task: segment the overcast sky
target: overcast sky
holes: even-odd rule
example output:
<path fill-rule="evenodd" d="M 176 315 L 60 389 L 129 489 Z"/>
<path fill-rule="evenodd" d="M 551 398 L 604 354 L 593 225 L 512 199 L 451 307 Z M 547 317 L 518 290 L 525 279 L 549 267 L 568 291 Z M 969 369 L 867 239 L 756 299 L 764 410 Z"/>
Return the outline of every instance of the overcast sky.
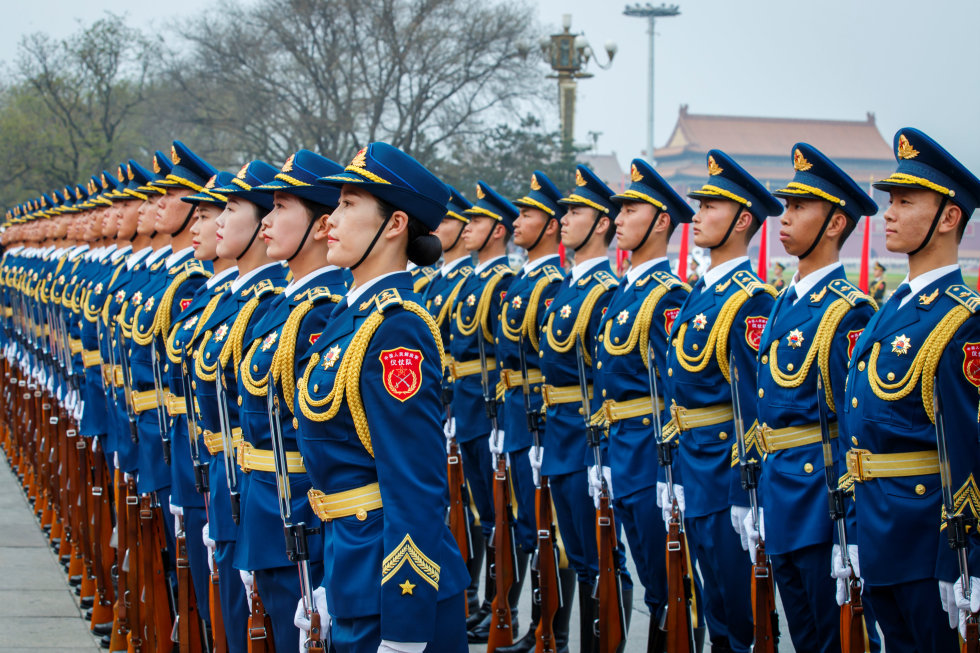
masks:
<path fill-rule="evenodd" d="M 916 126 L 934 137 L 976 173 L 980 172 L 980 2 L 973 0 L 818 0 L 676 0 L 682 15 L 657 22 L 656 144 L 662 146 L 675 122 L 680 104 L 688 104 L 692 113 L 860 120 L 872 111 L 887 142 L 900 126 Z M 624 166 L 646 147 L 647 21 L 622 15 L 625 1 L 541 0 L 535 3 L 545 34 L 560 29 L 562 13 L 573 14 L 572 30 L 584 32 L 604 63 L 603 45 L 613 39 L 620 48 L 610 71 L 590 67 L 596 76 L 579 84 L 576 140 L 585 143 L 590 131 L 600 132 L 598 151 L 615 151 Z M 162 30 L 174 14 L 193 16 L 213 9 L 214 3 L 197 0 L 134 3 L 129 0 L 37 0 L 17 4 L 0 26 L 0 59 L 10 62 L 22 34 L 39 30 L 63 37 L 107 10 L 127 15 L 144 28 Z M 542 75 L 542 84 L 556 85 Z"/>

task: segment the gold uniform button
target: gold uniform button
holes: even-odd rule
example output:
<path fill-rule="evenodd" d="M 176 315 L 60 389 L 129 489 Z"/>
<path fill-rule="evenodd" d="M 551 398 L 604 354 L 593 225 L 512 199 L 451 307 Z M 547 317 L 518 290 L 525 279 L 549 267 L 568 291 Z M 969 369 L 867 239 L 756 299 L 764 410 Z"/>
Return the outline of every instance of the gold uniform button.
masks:
<path fill-rule="evenodd" d="M 294 429 L 298 429 L 299 423 L 298 424 L 298 420 L 295 416 L 292 420 L 292 424 Z"/>
<path fill-rule="evenodd" d="M 677 343 L 677 339 L 675 338 L 674 338 L 671 343 L 672 346 L 676 347 Z"/>
<path fill-rule="evenodd" d="M 889 381 L 893 381 L 895 377 L 895 375 L 893 372 L 889 372 L 886 376 L 887 380 Z"/>
<path fill-rule="evenodd" d="M 794 368 L 794 364 L 792 363 L 788 363 L 787 366 L 787 370 L 791 372 Z"/>
<path fill-rule="evenodd" d="M 257 365 L 253 365 L 253 372 L 257 373 L 258 371 L 258 367 Z"/>
<path fill-rule="evenodd" d="M 562 335 L 562 332 L 559 328 L 556 332 L 557 335 L 560 336 Z"/>
<path fill-rule="evenodd" d="M 768 364 L 768 356 L 764 354 L 761 358 L 761 363 L 765 365 L 766 364 Z"/>
<path fill-rule="evenodd" d="M 533 389 L 534 392 L 536 393 L 540 393 L 541 391 L 539 386 L 535 386 Z"/>
<path fill-rule="evenodd" d="M 719 439 L 723 441 L 727 440 L 728 436 L 727 432 L 723 431 L 722 430 L 719 434 Z"/>
<path fill-rule="evenodd" d="M 806 473 L 811 473 L 813 470 L 813 465 L 809 462 L 805 464 L 803 468 Z"/>
<path fill-rule="evenodd" d="M 604 389 L 602 391 L 602 396 L 605 397 L 607 396 L 607 391 L 608 390 Z"/>
<path fill-rule="evenodd" d="M 580 415 L 584 415 L 584 409 L 581 407 L 578 408 L 578 412 Z"/>
<path fill-rule="evenodd" d="M 539 358 L 543 358 L 544 354 L 544 352 L 543 351 L 539 351 Z"/>
<path fill-rule="evenodd" d="M 356 514 L 356 518 L 360 521 L 362 521 L 366 520 L 367 514 L 366 510 L 362 508 L 358 510 Z"/>
<path fill-rule="evenodd" d="M 758 392 L 758 396 L 759 398 L 763 398 L 764 396 L 764 390 L 763 388 L 759 388 Z"/>
<path fill-rule="evenodd" d="M 672 377 L 672 368 L 668 368 L 668 372 L 667 373 L 669 377 Z"/>
<path fill-rule="evenodd" d="M 314 384 L 313 389 L 314 392 L 318 392 L 318 384 Z"/>
<path fill-rule="evenodd" d="M 924 495 L 926 491 L 926 487 L 922 484 L 917 484 L 914 489 L 916 494 L 922 496 L 920 495 Z"/>
<path fill-rule="evenodd" d="M 643 425 L 650 425 L 651 421 L 650 418 L 646 418 L 645 416 L 642 421 Z"/>
<path fill-rule="evenodd" d="M 600 334 L 597 339 L 599 343 L 603 342 L 605 336 Z"/>
<path fill-rule="evenodd" d="M 619 337 L 615 337 L 614 339 L 614 343 L 618 344 L 620 342 L 620 338 Z"/>
<path fill-rule="evenodd" d="M 860 361 L 857 366 L 859 371 L 863 372 L 865 369 L 866 365 L 864 361 Z"/>
<path fill-rule="evenodd" d="M 164 368 L 164 372 L 168 372 L 169 370 L 169 364 L 165 364 Z"/>
<path fill-rule="evenodd" d="M 859 443 L 858 439 L 854 436 L 852 436 L 851 439 L 853 445 L 857 446 Z"/>
<path fill-rule="evenodd" d="M 858 400 L 855 396 L 852 400 L 851 405 L 852 403 L 852 407 L 856 408 L 858 405 Z"/>
<path fill-rule="evenodd" d="M 692 344 L 692 348 L 694 351 L 698 351 L 699 350 L 699 346 L 697 343 L 693 343 L 695 344 Z"/>
<path fill-rule="evenodd" d="M 191 385 L 193 390 L 196 390 L 197 388 L 196 380 L 193 380 Z"/>
<path fill-rule="evenodd" d="M 242 398 L 240 395 L 237 399 L 237 402 L 238 406 L 242 406 Z"/>

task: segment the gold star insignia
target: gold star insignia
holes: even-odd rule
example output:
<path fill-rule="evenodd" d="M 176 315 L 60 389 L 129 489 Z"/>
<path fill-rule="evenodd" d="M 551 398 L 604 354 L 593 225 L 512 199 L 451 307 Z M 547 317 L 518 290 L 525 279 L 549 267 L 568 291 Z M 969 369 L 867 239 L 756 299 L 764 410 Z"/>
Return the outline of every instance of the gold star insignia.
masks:
<path fill-rule="evenodd" d="M 918 300 L 921 305 L 928 305 L 932 303 L 937 297 L 939 293 L 938 287 L 929 295 L 923 294 L 919 296 Z"/>
<path fill-rule="evenodd" d="M 434 299 L 433 301 L 436 306 L 441 306 L 443 299 L 441 295 L 437 295 Z"/>
<path fill-rule="evenodd" d="M 563 319 L 567 319 L 571 314 L 571 309 L 570 305 L 566 304 L 560 308 L 559 312 L 559 316 Z"/>
<path fill-rule="evenodd" d="M 802 332 L 798 329 L 793 329 L 787 337 L 787 345 L 793 348 L 798 348 L 802 346 L 804 339 Z"/>
<path fill-rule="evenodd" d="M 692 325 L 694 329 L 699 331 L 704 329 L 707 324 L 707 318 L 704 313 L 700 313 L 692 320 Z"/>
<path fill-rule="evenodd" d="M 228 324 L 221 324 L 215 332 L 214 341 L 218 342 L 222 341 L 227 334 L 229 330 Z"/>
<path fill-rule="evenodd" d="M 465 302 L 467 306 L 471 306 L 475 305 L 476 301 L 476 298 L 474 294 L 470 294 L 466 297 Z"/>
<path fill-rule="evenodd" d="M 263 351 L 268 351 L 273 345 L 276 341 L 278 336 L 278 331 L 273 331 L 265 338 L 262 344 L 261 349 Z"/>
<path fill-rule="evenodd" d="M 629 318 L 629 310 L 622 310 L 617 316 L 616 320 L 618 325 L 625 325 Z"/>
<path fill-rule="evenodd" d="M 815 303 L 821 301 L 825 295 L 827 291 L 827 285 L 819 292 L 815 292 L 810 294 L 810 301 Z"/>
<path fill-rule="evenodd" d="M 518 296 L 514 297 L 512 301 L 511 302 L 511 307 L 515 309 L 520 309 L 522 305 L 522 297 L 518 295 Z"/>
<path fill-rule="evenodd" d="M 329 369 L 340 359 L 341 349 L 340 345 L 336 345 L 327 351 L 324 357 L 323 369 Z"/>
<path fill-rule="evenodd" d="M 892 348 L 892 352 L 901 355 L 908 353 L 911 346 L 911 340 L 905 335 L 903 334 L 896 337 L 891 344 Z"/>
<path fill-rule="evenodd" d="M 412 583 L 408 578 L 404 583 L 398 585 L 402 591 L 402 595 L 413 595 L 413 591 L 416 585 Z"/>

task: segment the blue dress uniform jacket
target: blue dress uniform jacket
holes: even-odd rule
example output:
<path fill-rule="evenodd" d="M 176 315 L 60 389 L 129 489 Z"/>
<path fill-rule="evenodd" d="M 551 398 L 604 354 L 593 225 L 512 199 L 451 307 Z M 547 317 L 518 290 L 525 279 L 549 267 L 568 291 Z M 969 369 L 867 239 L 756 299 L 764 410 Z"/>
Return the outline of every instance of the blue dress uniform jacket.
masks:
<path fill-rule="evenodd" d="M 541 473 L 547 477 L 581 471 L 594 464 L 593 454 L 588 450 L 582 407 L 576 352 L 584 339 L 587 368 L 591 367 L 594 348 L 603 316 L 618 282 L 608 261 L 604 260 L 593 267 L 575 282 L 570 275 L 562 282 L 551 304 L 544 313 L 540 341 L 539 363 L 544 379 L 543 392 L 550 393 L 552 388 L 569 388 L 570 400 L 549 405 L 546 410 L 545 436 L 543 445 L 545 450 Z M 594 397 L 590 403 L 594 410 L 600 403 Z"/>
<path fill-rule="evenodd" d="M 283 444 L 287 452 L 298 452 L 296 422 L 293 417 L 295 378 L 290 378 L 297 360 L 304 358 L 307 351 L 321 336 L 333 307 L 346 291 L 344 272 L 336 268 L 319 274 L 291 297 L 280 295 L 271 302 L 268 309 L 252 331 L 252 342 L 241 362 L 238 391 L 243 400 L 240 415 L 246 450 L 274 451 L 266 401 L 271 373 L 280 408 L 280 422 Z M 253 469 L 245 472 L 249 475 L 249 491 L 242 506 L 242 516 L 235 562 L 237 567 L 253 571 L 294 565 L 286 556 L 285 539 L 272 535 L 283 530 L 275 470 Z M 308 472 L 294 469 L 289 472 L 292 523 L 304 522 L 311 529 L 321 525 L 306 496 L 312 485 Z M 323 559 L 322 536 L 312 535 L 308 541 L 309 559 L 314 565 Z M 285 382 L 279 373 L 271 372 L 276 356 L 276 370 L 289 369 Z M 279 368 L 280 358 L 284 367 Z"/>
<path fill-rule="evenodd" d="M 813 545 L 831 543 L 835 526 L 827 514 L 827 493 L 822 446 L 819 437 L 807 444 L 787 448 L 775 440 L 771 448 L 766 436 L 771 430 L 819 425 L 816 389 L 816 374 L 824 374 L 824 387 L 828 390 L 828 419 L 831 425 L 837 424 L 833 408 L 843 405 L 847 365 L 852 351 L 867 321 L 875 313 L 873 300 L 847 281 L 843 267 L 837 267 L 816 283 L 808 294 L 795 302 L 784 300 L 785 290 L 778 297 L 760 342 L 758 373 L 758 387 L 765 396 L 756 402 L 761 431 L 759 441 L 765 454 L 764 469 L 765 481 L 760 489 L 760 501 L 766 512 L 766 549 L 769 554 L 784 554 Z M 835 478 L 840 478 L 843 459 L 835 452 L 835 460 L 842 462 L 835 469 Z M 838 439 L 833 448 L 845 451 L 850 445 Z"/>
<path fill-rule="evenodd" d="M 499 367 L 495 363 L 495 350 L 493 337 L 500 314 L 500 310 L 514 276 L 504 257 L 500 257 L 479 272 L 475 271 L 467 277 L 455 299 L 452 309 L 455 313 L 451 321 L 449 351 L 452 358 L 451 369 L 454 379 L 453 414 L 456 419 L 456 438 L 462 444 L 487 435 L 490 427 L 486 414 L 481 382 L 479 338 L 486 338 L 485 347 L 492 394 L 499 378 Z"/>
<path fill-rule="evenodd" d="M 592 406 L 594 413 L 599 412 L 608 427 L 607 455 L 613 478 L 615 497 L 620 498 L 655 485 L 662 473 L 659 469 L 656 441 L 652 429 L 650 389 L 647 368 L 648 344 L 653 346 L 656 370 L 666 370 L 668 335 L 690 288 L 671 273 L 669 263 L 665 260 L 653 266 L 628 287 L 624 282 L 614 290 L 600 326 L 596 347 L 595 387 L 600 398 Z M 608 420 L 612 402 L 620 402 L 639 401 L 638 414 Z M 671 416 L 666 406 L 660 415 L 665 425 Z M 610 410 L 602 411 L 603 405 L 610 406 Z"/>
<path fill-rule="evenodd" d="M 898 308 L 899 298 L 894 295 L 868 323 L 856 345 L 848 369 L 846 398 L 839 419 L 852 448 L 848 460 L 849 482 L 853 482 L 855 501 L 850 506 L 857 519 L 851 522 L 851 542 L 858 544 L 862 553 L 860 560 L 863 579 L 871 586 L 893 585 L 933 578 L 952 580 L 958 576 L 955 559 L 940 528 L 942 515 L 940 480 L 936 459 L 937 443 L 932 411 L 932 384 L 938 383 L 947 437 L 972 439 L 972 446 L 965 450 L 954 445 L 952 452 L 970 451 L 966 461 L 952 460 L 958 466 L 975 464 L 977 427 L 977 387 L 980 380 L 974 370 L 976 342 L 980 340 L 975 319 L 966 319 L 980 307 L 980 298 L 965 285 L 958 269 L 935 280 Z M 907 454 L 902 466 L 918 467 L 921 473 L 909 475 L 858 479 L 864 474 L 873 473 L 874 455 Z M 972 502 L 970 481 L 954 471 L 954 491 L 960 504 Z"/>
<path fill-rule="evenodd" d="M 473 272 L 473 267 L 468 256 L 453 263 L 451 269 L 443 275 L 441 270 L 425 288 L 422 294 L 424 304 L 426 308 L 434 318 L 439 328 L 448 363 L 450 336 L 450 326 L 455 314 L 454 306 L 464 281 Z"/>
<path fill-rule="evenodd" d="M 448 494 L 441 419 L 440 387 L 442 376 L 438 330 L 412 290 L 411 276 L 406 272 L 386 276 L 348 306 L 346 300 L 336 307 L 324 332 L 297 367 L 297 417 L 300 423 L 299 445 L 316 489 L 332 500 L 358 493 L 368 506 L 324 515 L 324 584 L 331 615 L 336 619 L 357 619 L 379 615 L 381 639 L 405 642 L 433 642 L 443 625 L 436 622 L 437 602 L 461 595 L 470 577 L 444 517 Z"/>
<path fill-rule="evenodd" d="M 719 406 L 720 411 L 730 409 L 732 400 L 729 382 L 729 352 L 734 352 L 739 375 L 738 383 L 743 421 L 748 445 L 753 432 L 756 418 L 756 360 L 761 334 L 773 306 L 774 289 L 760 281 L 746 260 L 711 288 L 706 288 L 701 280 L 693 289 L 674 321 L 667 361 L 665 395 L 669 403 L 689 409 Z M 680 476 L 685 489 L 686 517 L 700 517 L 728 509 L 732 505 L 748 506 L 748 494 L 741 489 L 736 452 L 733 422 L 730 418 L 712 425 L 694 427 L 680 433 L 678 459 Z M 676 423 L 672 420 L 664 429 L 667 436 Z"/>
<path fill-rule="evenodd" d="M 522 338 L 528 369 L 529 377 L 539 376 L 538 361 L 540 330 L 546 310 L 551 304 L 564 278 L 557 256 L 551 256 L 551 260 L 517 276 L 509 286 L 495 333 L 495 348 L 501 379 L 498 389 L 498 398 L 502 390 L 504 397 L 503 409 L 500 415 L 500 424 L 506 434 L 504 445 L 504 453 L 516 452 L 532 446 L 532 437 L 528 427 L 521 381 L 520 347 Z M 531 410 L 540 410 L 542 403 L 540 392 L 540 379 L 530 378 Z"/>

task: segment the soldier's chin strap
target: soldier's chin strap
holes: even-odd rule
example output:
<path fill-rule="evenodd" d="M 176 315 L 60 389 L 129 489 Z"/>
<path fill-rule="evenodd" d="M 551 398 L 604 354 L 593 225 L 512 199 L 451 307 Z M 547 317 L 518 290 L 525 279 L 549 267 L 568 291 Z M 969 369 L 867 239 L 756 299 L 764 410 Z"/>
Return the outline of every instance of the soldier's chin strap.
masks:
<path fill-rule="evenodd" d="M 245 255 L 249 250 L 253 244 L 262 227 L 262 222 L 260 218 L 257 225 L 257 226 L 249 240 L 246 246 L 238 256 L 236 257 L 236 261 L 240 261 Z"/>
<path fill-rule="evenodd" d="M 378 229 L 371 242 L 363 254 L 357 262 L 349 267 L 350 270 L 353 270 L 363 263 L 370 253 L 388 224 L 393 214 L 393 213 L 386 216 L 380 227 Z"/>
<path fill-rule="evenodd" d="M 724 236 L 717 244 L 708 247 L 708 249 L 713 250 L 722 246 L 726 243 L 734 229 L 735 226 L 742 212 L 746 210 L 745 206 L 738 203 L 736 212 Z"/>
<path fill-rule="evenodd" d="M 463 232 L 465 229 L 467 223 L 462 223 L 461 221 L 461 226 L 454 240 L 450 246 L 443 251 L 450 251 L 456 247 L 460 240 Z"/>
<path fill-rule="evenodd" d="M 658 207 L 654 207 L 655 211 L 654 215 L 643 237 L 640 242 L 632 251 L 637 251 L 644 245 L 651 234 L 654 227 L 660 216 L 664 211 Z"/>
<path fill-rule="evenodd" d="M 535 240 L 530 246 L 525 249 L 529 252 L 536 248 L 544 236 L 546 232 L 551 220 L 556 218 L 553 216 L 549 216 L 539 234 Z"/>
<path fill-rule="evenodd" d="M 304 246 L 312 230 L 312 229 L 319 219 L 319 217 L 314 217 L 310 222 L 298 246 L 292 255 L 286 259 L 287 263 L 293 260 L 300 252 Z"/>
<path fill-rule="evenodd" d="M 191 204 L 190 209 L 187 214 L 180 228 L 176 231 L 171 234 L 171 237 L 176 237 L 182 233 L 186 229 L 190 222 L 196 208 L 196 204 Z"/>
<path fill-rule="evenodd" d="M 477 252 L 481 252 L 489 243 L 492 236 L 498 223 L 502 225 L 502 222 L 498 222 L 497 220 L 492 218 L 492 225 L 488 233 L 483 242 L 477 250 Z"/>
<path fill-rule="evenodd" d="M 831 204 L 830 208 L 822 225 L 817 235 L 807 250 L 797 258 L 801 260 L 804 259 L 811 254 L 822 238 L 832 219 L 837 210 L 837 205 Z"/>
<path fill-rule="evenodd" d="M 914 250 L 908 253 L 908 257 L 914 255 L 921 251 L 930 241 L 936 229 L 944 211 L 948 203 L 949 198 L 947 195 L 943 195 L 938 209 L 933 219 L 928 232 L 921 244 Z"/>
<path fill-rule="evenodd" d="M 601 210 L 596 209 L 596 216 L 592 225 L 588 233 L 583 241 L 579 245 L 572 248 L 576 253 L 587 244 L 594 233 L 599 221 L 605 215 Z"/>

